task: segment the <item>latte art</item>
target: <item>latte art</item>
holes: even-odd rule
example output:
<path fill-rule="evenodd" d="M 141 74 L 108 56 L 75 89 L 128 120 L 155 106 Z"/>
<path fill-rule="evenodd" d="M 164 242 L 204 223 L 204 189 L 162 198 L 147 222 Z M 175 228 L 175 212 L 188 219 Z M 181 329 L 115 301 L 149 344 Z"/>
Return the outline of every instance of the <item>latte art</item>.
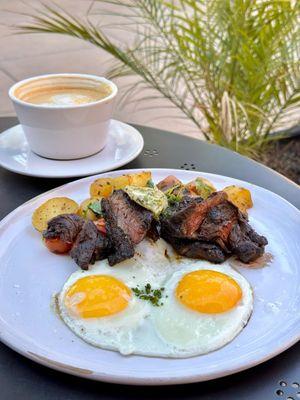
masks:
<path fill-rule="evenodd" d="M 16 97 L 25 102 L 36 105 L 56 107 L 67 107 L 86 104 L 96 102 L 107 97 L 112 94 L 112 89 L 110 85 L 103 82 L 96 81 L 91 79 L 83 79 L 66 77 L 54 78 L 43 78 L 28 83 L 19 87 L 14 93 Z"/>
<path fill-rule="evenodd" d="M 25 96 L 22 100 L 33 104 L 59 106 L 66 106 L 77 105 L 94 102 L 102 99 L 108 96 L 111 92 L 109 85 L 102 84 L 99 89 L 79 88 L 56 88 L 32 92 Z"/>

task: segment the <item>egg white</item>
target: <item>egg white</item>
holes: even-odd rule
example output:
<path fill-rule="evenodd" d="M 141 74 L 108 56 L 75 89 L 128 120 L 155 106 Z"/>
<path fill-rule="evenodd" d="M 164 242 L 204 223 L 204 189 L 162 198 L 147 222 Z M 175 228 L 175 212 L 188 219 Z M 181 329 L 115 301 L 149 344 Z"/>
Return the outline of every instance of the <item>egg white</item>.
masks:
<path fill-rule="evenodd" d="M 165 355 L 171 357 L 188 357 L 207 353 L 217 349 L 223 346 L 232 340 L 242 329 L 246 325 L 248 320 L 251 315 L 253 307 L 253 296 L 251 286 L 245 278 L 226 263 L 219 265 L 214 265 L 205 261 L 183 259 L 183 269 L 174 273 L 170 279 L 165 283 L 165 294 L 164 305 L 158 309 L 152 309 L 151 316 L 155 329 L 162 341 L 165 341 Z M 182 304 L 177 298 L 175 294 L 176 287 L 183 276 L 190 272 L 205 269 L 221 272 L 231 277 L 238 283 L 242 291 L 242 297 L 237 306 L 226 312 L 213 314 L 200 313 L 189 308 Z"/>
<path fill-rule="evenodd" d="M 59 314 L 68 327 L 77 335 L 87 342 L 97 347 L 118 351 L 122 354 L 137 354 L 147 356 L 157 356 L 169 358 L 178 358 L 199 355 L 216 349 L 231 341 L 239 332 L 247 322 L 252 312 L 253 300 L 252 291 L 249 283 L 226 263 L 219 266 L 203 261 L 177 257 L 171 247 L 161 239 L 155 243 L 145 240 L 136 247 L 136 253 L 134 257 L 113 267 L 108 266 L 107 260 L 98 262 L 88 271 L 78 271 L 72 274 L 66 282 L 57 298 Z M 64 298 L 67 291 L 77 280 L 86 276 L 99 274 L 112 276 L 121 281 L 130 288 L 138 286 L 142 288 L 149 282 L 154 289 L 164 287 L 163 306 L 156 307 L 132 294 L 126 309 L 114 315 L 100 318 L 83 318 L 74 316 L 65 305 Z M 212 315 L 195 312 L 182 305 L 175 297 L 175 289 L 179 281 L 186 273 L 201 269 L 208 269 L 222 272 L 232 277 L 240 286 L 243 294 L 240 304 L 233 309 L 225 313 Z"/>
<path fill-rule="evenodd" d="M 113 267 L 109 266 L 107 260 L 99 261 L 87 271 L 79 270 L 72 274 L 66 282 L 57 298 L 58 302 L 58 308 L 60 316 L 69 328 L 76 334 L 87 342 L 95 346 L 119 351 L 123 354 L 130 354 L 138 350 L 138 345 L 135 341 L 135 333 L 153 308 L 149 302 L 138 299 L 133 293 L 126 309 L 114 315 L 98 318 L 86 318 L 76 317 L 65 305 L 65 295 L 68 290 L 78 279 L 92 275 L 109 275 L 121 280 L 128 288 L 138 287 L 143 288 L 147 283 L 151 284 L 153 288 L 159 288 L 164 281 L 175 269 L 177 265 L 171 257 L 174 256 L 172 249 L 166 242 L 161 239 L 154 243 L 150 240 L 145 240 L 136 247 L 136 252 L 134 257 L 124 261 Z"/>
<path fill-rule="evenodd" d="M 93 345 L 113 350 L 116 350 L 123 354 L 129 354 L 134 351 L 133 338 L 133 333 L 150 312 L 150 304 L 137 298 L 133 294 L 129 300 L 128 305 L 123 311 L 113 315 L 99 318 L 84 318 L 75 316 L 66 306 L 65 301 L 65 296 L 69 288 L 78 280 L 84 277 L 92 275 L 110 275 L 121 281 L 130 288 L 136 286 L 136 282 L 140 282 L 138 276 L 132 275 L 133 271 L 121 271 L 121 273 L 115 268 L 108 267 L 103 261 L 89 271 L 77 271 L 71 275 L 65 284 L 57 299 L 59 312 L 60 316 L 69 328 L 76 334 L 87 342 Z"/>

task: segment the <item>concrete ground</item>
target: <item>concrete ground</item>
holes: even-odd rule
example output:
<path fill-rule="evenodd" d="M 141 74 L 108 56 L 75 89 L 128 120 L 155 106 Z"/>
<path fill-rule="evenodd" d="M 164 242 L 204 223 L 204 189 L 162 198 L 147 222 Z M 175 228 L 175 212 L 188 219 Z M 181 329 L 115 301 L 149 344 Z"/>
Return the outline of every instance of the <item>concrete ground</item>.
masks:
<path fill-rule="evenodd" d="M 75 38 L 60 35 L 48 34 L 25 34 L 19 35 L 15 34 L 14 26 L 25 21 L 26 17 L 22 16 L 22 12 L 32 12 L 32 7 L 40 7 L 40 0 L 0 0 L 0 116 L 15 114 L 13 107 L 7 93 L 8 89 L 13 83 L 25 78 L 46 73 L 70 72 L 89 73 L 104 76 L 112 58 L 99 48 Z M 186 119 L 177 119 L 181 114 L 179 110 L 170 111 L 163 107 L 168 104 L 166 99 L 153 103 L 153 108 L 147 111 L 136 109 L 133 105 L 117 106 L 115 113 L 115 117 L 124 121 L 138 123 L 173 131 L 190 136 L 201 138 L 201 134 L 193 124 Z M 85 15 L 91 4 L 91 0 L 55 0 L 59 5 L 80 17 Z M 117 82 L 121 95 L 125 85 L 129 82 L 127 77 Z M 110 29 L 110 33 L 122 41 L 125 37 L 119 32 Z"/>

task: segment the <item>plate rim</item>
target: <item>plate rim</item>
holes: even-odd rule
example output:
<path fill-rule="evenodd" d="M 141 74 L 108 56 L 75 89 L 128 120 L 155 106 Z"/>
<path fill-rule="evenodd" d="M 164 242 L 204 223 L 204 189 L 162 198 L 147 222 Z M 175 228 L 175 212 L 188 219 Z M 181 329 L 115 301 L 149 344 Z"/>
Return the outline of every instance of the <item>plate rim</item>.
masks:
<path fill-rule="evenodd" d="M 93 371 L 89 374 L 81 371 L 79 367 L 61 363 L 57 360 L 36 355 L 14 345 L 14 336 L 4 330 L 0 329 L 0 340 L 6 345 L 18 353 L 33 361 L 50 368 L 66 373 L 84 378 L 106 382 L 123 384 L 138 385 L 158 385 L 183 384 L 206 381 L 230 375 L 251 368 L 276 356 L 295 344 L 300 340 L 300 331 L 291 334 L 288 331 L 284 336 L 284 342 L 270 353 L 262 350 L 256 355 L 256 359 L 245 363 L 241 361 L 234 367 L 228 367 L 218 372 L 208 374 L 208 375 L 196 373 L 181 377 L 175 376 L 165 378 L 153 377 L 135 377 L 129 374 L 117 374 Z M 80 185 L 85 182 L 106 174 L 115 175 L 143 171 L 147 171 L 167 173 L 182 173 L 186 170 L 179 169 L 161 168 L 140 168 L 136 169 L 127 169 L 115 171 L 105 172 L 72 181 L 52 189 L 32 198 L 15 209 L 3 218 L 0 222 L 0 233 L 9 221 L 17 213 L 26 205 L 33 204 L 43 197 L 48 195 L 57 190 L 76 184 Z M 203 174 L 213 177 L 219 177 L 231 179 L 237 183 L 246 183 L 251 186 L 267 192 L 276 197 L 285 203 L 290 207 L 300 216 L 300 211 L 285 199 L 269 190 L 248 182 L 222 175 L 196 171 L 185 171 L 191 174 Z M 4 325 L 0 317 L 0 328 Z M 239 365 L 240 363 L 245 365 Z"/>
<path fill-rule="evenodd" d="M 112 171 L 128 164 L 139 156 L 142 151 L 144 147 L 144 139 L 142 135 L 138 129 L 132 125 L 126 122 L 121 121 L 116 119 L 112 119 L 112 121 L 121 125 L 125 125 L 130 128 L 135 136 L 137 142 L 136 149 L 131 155 L 117 162 L 116 161 L 114 165 L 110 165 L 98 171 L 94 169 L 88 172 L 59 174 L 51 174 L 51 172 L 46 174 L 40 173 L 38 172 L 34 173 L 23 170 L 18 169 L 11 166 L 6 163 L 0 158 L 0 167 L 1 167 L 9 171 L 20 175 L 41 178 L 61 179 L 68 178 L 78 178 L 87 177 L 107 172 Z M 1 132 L 1 136 L 9 135 L 14 133 L 14 129 L 23 125 L 19 123 Z M 81 159 L 69 160 L 49 160 L 54 162 L 69 161 L 74 162 L 84 160 L 94 156 L 101 153 L 101 151 L 95 154 Z M 47 159 L 34 154 L 44 160 L 47 160 Z"/>

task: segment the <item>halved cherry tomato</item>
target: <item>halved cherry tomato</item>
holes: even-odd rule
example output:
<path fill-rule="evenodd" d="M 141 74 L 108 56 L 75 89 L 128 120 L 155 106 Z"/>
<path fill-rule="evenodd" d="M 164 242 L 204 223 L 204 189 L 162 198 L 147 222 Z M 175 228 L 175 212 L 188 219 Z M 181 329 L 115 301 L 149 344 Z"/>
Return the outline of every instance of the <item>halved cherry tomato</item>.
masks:
<path fill-rule="evenodd" d="M 99 232 L 100 232 L 104 235 L 106 235 L 106 229 L 105 222 L 104 218 L 101 218 L 95 221 L 93 221 L 97 228 Z"/>
<path fill-rule="evenodd" d="M 46 246 L 51 252 L 59 254 L 63 254 L 67 253 L 71 250 L 72 246 L 72 243 L 70 242 L 66 242 L 64 241 L 59 238 L 47 238 L 49 239 L 45 239 L 45 244 Z"/>

